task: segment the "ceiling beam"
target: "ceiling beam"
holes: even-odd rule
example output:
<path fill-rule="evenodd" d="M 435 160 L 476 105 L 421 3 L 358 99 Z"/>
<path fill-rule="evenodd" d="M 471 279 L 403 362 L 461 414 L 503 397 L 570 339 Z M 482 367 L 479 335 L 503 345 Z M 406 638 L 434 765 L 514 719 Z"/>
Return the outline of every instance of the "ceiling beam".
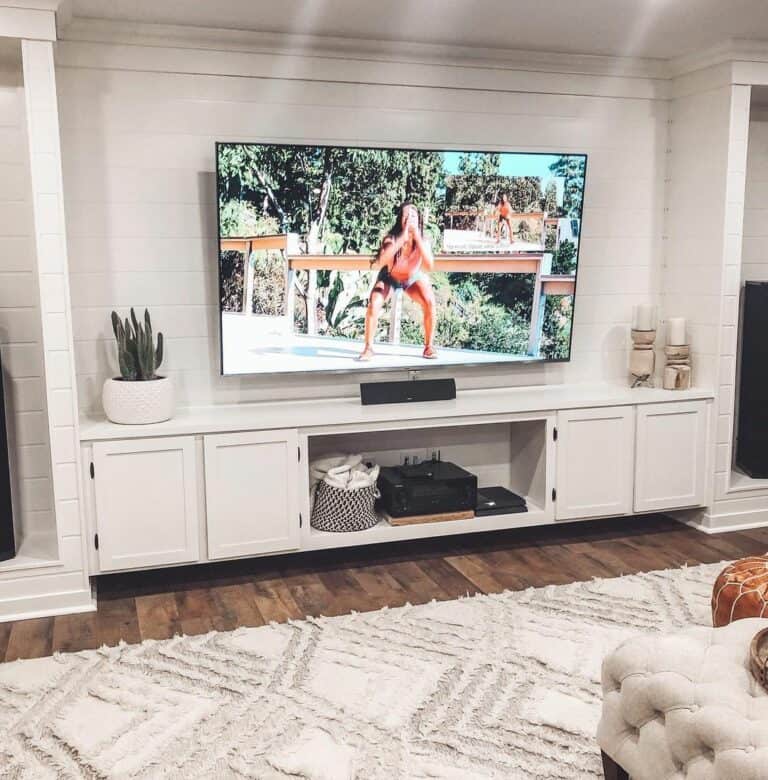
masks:
<path fill-rule="evenodd" d="M 12 7 L 5 5 L 0 5 L 0 37 L 23 39 L 52 41 L 56 39 L 55 16 L 53 12 L 44 10 Z"/>

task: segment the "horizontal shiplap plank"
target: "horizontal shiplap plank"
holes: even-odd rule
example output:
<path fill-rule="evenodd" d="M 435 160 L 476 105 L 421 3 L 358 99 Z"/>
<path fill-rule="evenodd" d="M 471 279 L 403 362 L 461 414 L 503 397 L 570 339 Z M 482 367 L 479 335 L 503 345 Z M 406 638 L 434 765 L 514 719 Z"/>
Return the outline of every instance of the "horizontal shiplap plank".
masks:
<path fill-rule="evenodd" d="M 653 296 L 639 296 L 635 294 L 624 293 L 609 295 L 588 292 L 579 280 L 577 284 L 577 293 L 574 306 L 574 329 L 586 323 L 601 323 L 606 330 L 614 324 L 628 327 L 632 319 L 632 306 L 639 302 L 652 302 Z"/>
<path fill-rule="evenodd" d="M 165 342 L 163 371 L 196 370 L 217 370 L 219 349 L 212 339 L 200 338 L 167 338 Z M 86 373 L 97 373 L 105 366 L 109 366 L 111 373 L 117 373 L 118 369 L 114 342 L 110 339 L 92 341 L 75 341 L 75 352 L 78 368 Z"/>
<path fill-rule="evenodd" d="M 50 455 L 49 448 L 44 444 L 38 444 L 36 445 L 30 445 L 18 448 L 17 453 L 17 466 L 16 470 L 19 478 L 24 479 L 41 478 L 50 476 Z"/>
<path fill-rule="evenodd" d="M 6 272 L 0 271 L 0 310 L 35 307 L 38 303 L 37 278 L 31 271 L 13 272 Z"/>
<path fill-rule="evenodd" d="M 214 205 L 216 201 L 215 176 L 211 173 L 192 170 L 159 170 L 154 173 L 117 164 L 107 166 L 84 162 L 71 162 L 67 159 L 64 164 L 64 178 L 68 204 L 86 203 L 153 204 L 165 203 L 180 204 L 201 204 Z"/>
<path fill-rule="evenodd" d="M 218 338 L 219 308 L 214 304 L 209 305 L 154 305 L 151 311 L 154 330 L 163 332 L 166 338 Z M 111 340 L 113 336 L 111 322 L 111 307 L 81 308 L 73 310 L 73 328 L 76 341 L 98 340 L 102 339 Z M 121 317 L 127 315 L 128 311 L 120 310 Z"/>
<path fill-rule="evenodd" d="M 31 205 L 28 201 L 20 200 L 12 201 L 0 201 L 0 235 L 10 237 L 16 236 L 17 237 L 30 236 L 33 232 L 33 218 Z"/>
<path fill-rule="evenodd" d="M 11 83 L 14 78 L 14 74 L 8 70 L 7 65 L 4 63 L 3 73 L 4 77 L 4 82 L 0 90 L 0 127 L 20 129 L 24 127 L 24 91 L 22 85 L 16 86 Z"/>
<path fill-rule="evenodd" d="M 0 345 L 3 361 L 3 369 L 12 379 L 41 377 L 42 373 L 42 353 L 40 345 L 35 343 L 27 344 L 14 344 Z"/>
<path fill-rule="evenodd" d="M 78 116 L 70 109 L 73 104 L 87 106 L 89 101 L 96 100 L 105 106 L 105 114 L 110 115 L 109 106 L 121 111 L 121 101 L 143 107 L 150 115 L 157 111 L 170 118 L 167 107 L 178 103 L 203 104 L 236 103 L 245 114 L 256 104 L 296 106 L 357 107 L 361 109 L 378 109 L 385 106 L 408 110 L 434 111 L 449 108 L 474 114 L 501 113 L 523 116 L 574 117 L 599 114 L 620 121 L 635 120 L 667 114 L 667 105 L 664 101 L 650 102 L 629 97 L 606 100 L 599 96 L 579 95 L 530 90 L 459 90 L 420 83 L 405 89 L 392 83 L 366 84 L 353 77 L 339 82 L 326 82 L 299 78 L 281 79 L 272 74 L 270 78 L 256 80 L 231 74 L 221 75 L 150 72 L 143 70 L 107 70 L 99 68 L 59 69 L 57 76 L 59 94 L 62 98 L 62 118 L 87 124 L 97 121 L 83 113 Z"/>
<path fill-rule="evenodd" d="M 686 266 L 668 266 L 665 270 L 665 294 L 670 295 L 689 295 L 694 294 L 698 296 L 719 296 L 722 290 L 722 269 L 713 264 L 694 268 Z"/>
<path fill-rule="evenodd" d="M 7 405 L 16 413 L 27 412 L 41 412 L 44 408 L 44 381 L 41 375 L 24 378 L 11 378 L 6 387 L 8 395 Z"/>
<path fill-rule="evenodd" d="M 0 164 L 10 164 L 15 165 L 27 158 L 28 152 L 25 133 L 18 127 L 8 127 L 0 126 Z"/>
<path fill-rule="evenodd" d="M 36 306 L 21 308 L 0 308 L 0 344 L 6 344 L 39 342 L 41 337 L 40 313 Z M 0 286 L 3 281 L 3 274 L 0 274 Z"/>
<path fill-rule="evenodd" d="M 745 262 L 742 266 L 742 279 L 745 281 L 768 281 L 768 261 L 763 263 L 749 263 Z"/>
<path fill-rule="evenodd" d="M 0 271 L 7 272 L 28 272 L 35 267 L 35 253 L 34 240 L 31 235 L 23 236 L 10 236 L 0 235 L 0 257 L 3 261 L 0 265 Z"/>
<path fill-rule="evenodd" d="M 214 268 L 206 272 L 185 272 L 151 271 L 123 272 L 111 274 L 101 273 L 85 273 L 73 274 L 70 282 L 73 307 L 93 306 L 126 307 L 133 306 L 137 308 L 150 307 L 156 305 L 206 305 L 216 300 L 218 285 L 217 272 Z"/>
<path fill-rule="evenodd" d="M 577 286 L 580 294 L 593 295 L 611 295 L 624 294 L 646 296 L 656 293 L 654 278 L 648 273 L 648 269 L 643 267 L 620 267 L 586 266 L 579 269 Z"/>
<path fill-rule="evenodd" d="M 582 236 L 580 241 L 578 262 L 581 269 L 587 266 L 602 266 L 619 267 L 632 266 L 645 268 L 649 274 L 652 269 L 658 265 L 661 254 L 661 238 L 657 235 L 651 235 L 629 238 L 622 236 L 610 237 Z"/>
<path fill-rule="evenodd" d="M 626 325 L 619 323 L 610 328 L 606 328 L 603 323 L 580 323 L 573 331 L 572 348 L 575 355 L 580 355 L 595 351 L 603 353 L 619 351 L 626 355 L 628 361 L 628 354 L 631 346 L 631 342 Z"/>
<path fill-rule="evenodd" d="M 217 233 L 216 210 L 214 205 L 153 203 L 128 203 L 116 204 L 104 202 L 76 202 L 67 207 L 67 231 L 73 238 L 90 237 L 134 238 L 138 237 L 161 238 L 177 238 L 186 240 L 215 239 Z"/>
<path fill-rule="evenodd" d="M 755 237 L 768 237 L 768 207 L 759 207 L 751 205 L 744 209 L 743 231 L 746 236 Z"/>
<path fill-rule="evenodd" d="M 487 139 L 491 143 L 525 143 L 534 136 L 543 147 L 559 142 L 567 134 L 573 144 L 618 149 L 645 144 L 655 117 L 616 116 L 613 125 L 606 123 L 602 115 L 544 116 L 500 111 L 498 105 L 485 111 L 472 110 L 461 105 L 461 97 L 453 95 L 441 106 L 427 110 L 421 105 L 403 109 L 394 95 L 370 106 L 302 103 L 291 105 L 268 103 L 247 105 L 224 101 L 210 102 L 168 101 L 164 103 L 142 103 L 136 106 L 117 101 L 91 103 L 69 118 L 65 112 L 61 126 L 68 131 L 104 133 L 105 124 L 117 136 L 174 134 L 182 131 L 199 136 L 223 136 L 242 139 L 257 136 L 277 138 L 288 133 L 292 139 L 298 131 L 308 140 L 322 136 L 344 137 L 353 126 L 359 141 L 371 140 L 385 132 L 384 138 L 403 143 L 404 138 L 410 141 L 461 140 L 476 143 Z"/>
<path fill-rule="evenodd" d="M 112 235 L 96 236 L 68 236 L 68 251 L 70 268 L 73 273 L 88 272 L 103 273 L 107 271 L 114 273 L 129 271 L 150 271 L 161 269 L 166 272 L 185 271 L 201 272 L 217 268 L 217 241 L 215 237 L 206 238 L 142 236 L 138 237 L 120 237 Z"/>
<path fill-rule="evenodd" d="M 43 412 L 33 411 L 35 412 L 16 412 L 14 422 L 14 437 L 17 446 L 47 444 L 48 438 L 48 428 L 46 414 Z"/>
<path fill-rule="evenodd" d="M 2 184 L 0 188 L 0 203 L 4 202 L 23 201 L 29 202 L 31 197 L 29 171 L 25 157 L 16 162 L 10 162 L 0 163 L 0 180 Z"/>

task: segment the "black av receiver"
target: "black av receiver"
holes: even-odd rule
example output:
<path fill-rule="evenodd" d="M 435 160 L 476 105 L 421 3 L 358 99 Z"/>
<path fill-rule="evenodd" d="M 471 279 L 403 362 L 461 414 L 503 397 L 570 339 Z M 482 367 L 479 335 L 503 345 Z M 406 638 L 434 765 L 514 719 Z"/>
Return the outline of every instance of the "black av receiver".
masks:
<path fill-rule="evenodd" d="M 475 510 L 477 502 L 477 477 L 454 463 L 432 460 L 417 464 L 381 468 L 377 484 L 381 495 L 380 507 L 392 517 L 401 517 L 445 513 L 466 510 Z"/>

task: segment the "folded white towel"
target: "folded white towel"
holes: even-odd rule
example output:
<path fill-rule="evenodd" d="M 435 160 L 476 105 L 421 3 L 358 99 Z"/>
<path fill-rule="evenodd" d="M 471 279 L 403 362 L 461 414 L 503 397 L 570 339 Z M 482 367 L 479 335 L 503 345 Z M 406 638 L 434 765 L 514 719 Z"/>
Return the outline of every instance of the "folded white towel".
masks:
<path fill-rule="evenodd" d="M 310 463 L 310 487 L 311 497 L 313 501 L 317 485 L 322 481 L 333 487 L 344 490 L 357 490 L 375 485 L 379 474 L 379 465 L 374 465 L 370 467 L 363 463 L 360 455 L 331 455 L 316 459 Z"/>
<path fill-rule="evenodd" d="M 348 472 L 353 468 L 362 463 L 362 457 L 358 455 L 330 455 L 315 459 L 310 464 L 310 469 L 311 487 L 315 487 L 317 483 L 331 476 L 331 483 L 335 481 L 337 476 Z M 347 479 L 343 479 L 345 484 Z"/>
<path fill-rule="evenodd" d="M 346 488 L 350 490 L 368 487 L 376 484 L 379 473 L 379 465 L 373 465 L 370 469 L 364 466 L 355 468 L 350 471 L 349 478 Z"/>

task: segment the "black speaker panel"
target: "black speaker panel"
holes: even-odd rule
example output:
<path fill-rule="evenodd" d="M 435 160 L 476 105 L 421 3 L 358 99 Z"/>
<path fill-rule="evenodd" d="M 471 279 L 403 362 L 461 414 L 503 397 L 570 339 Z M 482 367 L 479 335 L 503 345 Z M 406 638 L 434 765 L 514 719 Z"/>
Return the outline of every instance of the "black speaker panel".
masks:
<path fill-rule="evenodd" d="M 0 561 L 15 557 L 15 545 L 11 493 L 10 470 L 10 457 L 5 415 L 5 403 L 2 378 L 2 364 L 0 358 Z"/>
<path fill-rule="evenodd" d="M 736 465 L 752 478 L 768 478 L 768 282 L 746 282 L 742 294 L 742 309 L 738 419 L 737 428 Z"/>

